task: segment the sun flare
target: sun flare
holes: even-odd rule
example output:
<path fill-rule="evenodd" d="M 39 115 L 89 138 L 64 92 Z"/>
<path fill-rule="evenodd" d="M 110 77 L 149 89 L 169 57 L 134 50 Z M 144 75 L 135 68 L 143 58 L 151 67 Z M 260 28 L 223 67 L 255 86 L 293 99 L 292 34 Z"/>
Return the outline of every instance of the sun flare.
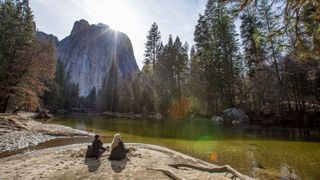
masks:
<path fill-rule="evenodd" d="M 113 29 L 121 31 L 127 30 L 131 27 L 135 25 L 139 24 L 139 19 L 140 19 L 138 11 L 136 10 L 130 1 L 124 0 L 100 0 L 96 1 L 84 1 L 80 3 L 78 2 L 74 2 L 83 9 L 90 16 L 93 21 L 98 23 L 100 22 L 104 23 L 108 25 Z"/>

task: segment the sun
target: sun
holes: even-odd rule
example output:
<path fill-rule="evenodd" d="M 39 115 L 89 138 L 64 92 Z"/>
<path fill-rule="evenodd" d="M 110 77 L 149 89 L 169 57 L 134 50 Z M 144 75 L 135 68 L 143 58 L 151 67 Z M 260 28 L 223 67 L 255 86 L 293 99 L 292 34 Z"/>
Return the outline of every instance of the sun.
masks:
<path fill-rule="evenodd" d="M 97 0 L 93 1 L 84 0 L 77 3 L 78 5 L 82 6 L 82 9 L 86 11 L 86 12 L 95 23 L 104 23 L 108 25 L 113 29 L 121 31 L 125 31 L 140 23 L 139 11 L 136 10 L 134 6 L 133 2 L 129 0 Z"/>
<path fill-rule="evenodd" d="M 140 45 L 144 43 L 144 32 L 147 32 L 145 25 L 149 18 L 144 15 L 145 13 L 141 7 L 141 4 L 137 4 L 137 1 L 131 0 L 70 0 L 73 4 L 73 5 L 77 6 L 78 12 L 73 13 L 74 17 L 74 20 L 85 19 L 92 24 L 104 23 L 104 24 L 108 25 L 111 29 L 125 33 L 129 37 L 134 48 L 134 52 L 144 52 L 144 48 Z"/>

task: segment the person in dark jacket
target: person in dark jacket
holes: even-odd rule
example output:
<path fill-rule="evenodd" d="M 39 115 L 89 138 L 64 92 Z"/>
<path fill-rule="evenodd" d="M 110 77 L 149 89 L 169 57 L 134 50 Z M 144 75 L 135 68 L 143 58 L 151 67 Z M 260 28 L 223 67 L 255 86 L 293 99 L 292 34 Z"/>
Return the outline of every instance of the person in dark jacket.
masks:
<path fill-rule="evenodd" d="M 103 144 L 101 140 L 100 141 L 100 137 L 99 135 L 95 135 L 94 140 L 92 143 L 93 150 L 94 156 L 97 158 L 95 159 L 99 159 L 102 154 L 106 151 L 106 148 L 103 147 Z"/>
<path fill-rule="evenodd" d="M 122 160 L 126 158 L 126 154 L 130 151 L 129 150 L 125 148 L 123 141 L 122 142 L 120 134 L 115 134 L 111 145 L 111 153 L 109 159 L 112 160 Z"/>

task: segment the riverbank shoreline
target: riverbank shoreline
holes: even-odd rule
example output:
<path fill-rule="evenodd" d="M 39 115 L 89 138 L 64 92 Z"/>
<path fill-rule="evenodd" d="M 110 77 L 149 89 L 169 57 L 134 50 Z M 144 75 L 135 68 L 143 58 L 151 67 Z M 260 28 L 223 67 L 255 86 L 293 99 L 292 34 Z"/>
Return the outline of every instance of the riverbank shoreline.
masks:
<path fill-rule="evenodd" d="M 87 132 L 83 131 L 60 125 L 42 123 L 31 118 L 32 114 L 23 113 L 18 115 L 6 114 L 0 114 L 0 154 L 30 147 L 37 145 L 46 141 L 58 138 L 75 137 L 90 137 L 94 134 Z"/>
<path fill-rule="evenodd" d="M 203 179 L 229 179 L 236 176 L 240 179 L 251 179 L 241 174 L 229 166 L 218 166 L 164 147 L 154 145 L 130 143 L 126 144 L 131 149 L 126 160 L 117 162 L 109 161 L 106 156 L 111 152 L 105 153 L 100 160 L 90 159 L 84 159 L 85 153 L 88 143 L 77 144 L 47 148 L 43 149 L 23 152 L 12 156 L 5 157 L 0 159 L 1 166 L 0 169 L 0 179 L 92 179 L 147 179 L 151 177 L 153 179 L 166 179 L 169 177 L 173 179 Z M 8 152 L 32 146 L 51 139 L 62 137 L 73 137 L 86 136 L 90 137 L 94 134 L 63 126 L 38 122 L 29 117 L 17 115 L 0 114 L 0 142 L 1 152 Z M 177 164 L 183 165 L 181 167 L 173 166 Z"/>
<path fill-rule="evenodd" d="M 161 120 L 165 119 L 165 117 L 159 113 L 153 114 L 147 114 L 137 113 L 139 114 L 133 113 L 128 113 L 110 112 L 71 112 L 67 113 L 59 113 L 53 114 L 54 116 L 69 115 L 80 115 L 97 116 L 97 115 L 104 116 L 114 118 L 126 118 L 135 120 L 136 119 L 144 119 L 157 120 Z"/>

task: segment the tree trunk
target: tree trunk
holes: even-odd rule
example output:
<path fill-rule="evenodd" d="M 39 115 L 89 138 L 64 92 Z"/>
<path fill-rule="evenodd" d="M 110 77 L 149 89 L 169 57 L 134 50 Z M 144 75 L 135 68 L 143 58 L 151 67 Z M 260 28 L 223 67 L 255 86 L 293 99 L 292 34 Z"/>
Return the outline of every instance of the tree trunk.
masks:
<path fill-rule="evenodd" d="M 11 96 L 6 96 L 8 97 L 5 97 L 3 104 L 0 111 L 1 113 L 5 113 L 7 110 L 8 105 L 10 97 Z"/>

